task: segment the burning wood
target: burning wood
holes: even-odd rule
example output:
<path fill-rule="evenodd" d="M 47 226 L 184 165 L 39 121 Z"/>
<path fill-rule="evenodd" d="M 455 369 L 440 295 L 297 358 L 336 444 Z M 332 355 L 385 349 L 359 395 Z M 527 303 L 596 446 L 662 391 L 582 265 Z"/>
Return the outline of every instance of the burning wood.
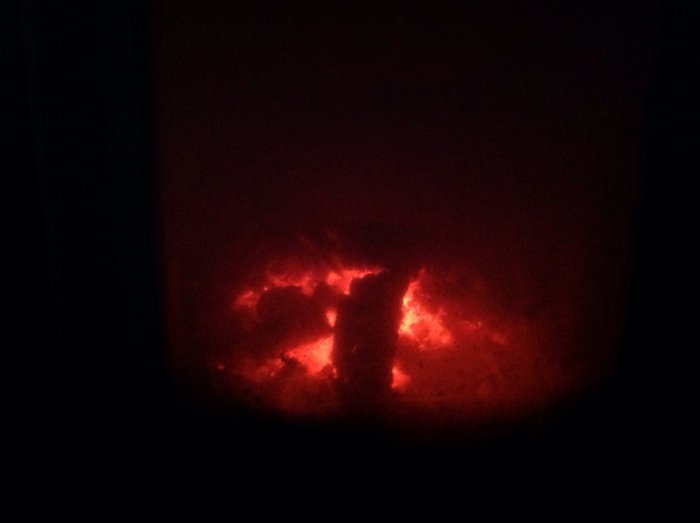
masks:
<path fill-rule="evenodd" d="M 337 257 L 331 262 L 288 259 L 269 266 L 260 278 L 253 279 L 231 300 L 238 320 L 236 345 L 210 363 L 216 372 L 241 388 L 233 395 L 288 414 L 307 416 L 345 415 L 379 417 L 413 408 L 455 408 L 462 412 L 493 408 L 497 405 L 535 404 L 556 385 L 557 373 L 553 363 L 543 360 L 539 346 L 545 346 L 544 331 L 531 329 L 528 321 L 483 303 L 474 287 L 434 268 L 402 271 L 366 265 L 346 265 Z"/>

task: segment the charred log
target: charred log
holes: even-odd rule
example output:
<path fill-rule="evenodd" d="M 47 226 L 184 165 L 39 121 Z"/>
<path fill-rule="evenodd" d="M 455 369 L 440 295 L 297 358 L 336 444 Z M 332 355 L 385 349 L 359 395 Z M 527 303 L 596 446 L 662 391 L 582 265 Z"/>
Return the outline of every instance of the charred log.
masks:
<path fill-rule="evenodd" d="M 401 301 L 408 285 L 408 278 L 388 271 L 375 275 L 370 275 L 352 282 L 350 293 L 339 305 L 336 323 L 335 341 L 332 356 L 337 375 L 336 383 L 339 396 L 344 406 L 352 411 L 370 411 L 381 407 L 390 394 L 391 390 L 393 361 L 396 354 L 398 339 L 398 329 L 401 318 Z"/>

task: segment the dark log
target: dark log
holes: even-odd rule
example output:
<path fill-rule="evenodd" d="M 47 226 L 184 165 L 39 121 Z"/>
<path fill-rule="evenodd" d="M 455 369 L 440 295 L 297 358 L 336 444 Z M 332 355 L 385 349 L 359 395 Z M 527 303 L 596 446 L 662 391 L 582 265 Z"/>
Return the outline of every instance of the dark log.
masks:
<path fill-rule="evenodd" d="M 401 312 L 402 298 L 408 288 L 408 277 L 386 271 L 376 275 L 371 275 L 352 281 L 350 293 L 339 305 L 335 331 L 335 340 L 332 357 L 337 374 L 336 383 L 339 397 L 345 408 L 354 412 L 370 412 L 381 408 L 390 395 L 391 391 L 393 361 L 396 353 Z"/>

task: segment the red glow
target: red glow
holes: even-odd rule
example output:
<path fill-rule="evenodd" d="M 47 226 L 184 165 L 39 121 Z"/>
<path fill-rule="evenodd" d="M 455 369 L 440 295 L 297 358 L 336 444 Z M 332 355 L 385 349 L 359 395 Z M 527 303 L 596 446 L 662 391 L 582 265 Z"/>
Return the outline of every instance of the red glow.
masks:
<path fill-rule="evenodd" d="M 410 377 L 406 373 L 401 370 L 395 365 L 392 369 L 392 389 L 398 391 L 402 391 L 406 389 L 410 382 Z"/>
<path fill-rule="evenodd" d="M 332 368 L 331 353 L 333 346 L 333 336 L 328 336 L 312 342 L 301 345 L 289 350 L 285 353 L 285 357 L 292 358 L 297 361 L 305 367 L 307 374 L 314 375 L 322 372 L 327 368 Z"/>
<path fill-rule="evenodd" d="M 370 274 L 377 274 L 384 269 L 377 267 L 358 267 L 348 268 L 344 267 L 322 270 L 318 269 L 301 269 L 297 266 L 281 270 L 277 268 L 270 269 L 265 276 L 264 284 L 257 288 L 248 288 L 239 293 L 234 300 L 234 308 L 240 308 L 255 309 L 263 293 L 275 288 L 290 287 L 299 287 L 302 293 L 307 296 L 311 296 L 320 283 L 325 283 L 336 292 L 345 295 L 349 293 L 351 283 L 353 279 L 360 278 Z M 329 323 L 333 324 L 333 320 L 329 319 Z"/>
<path fill-rule="evenodd" d="M 248 380 L 257 384 L 263 384 L 276 377 L 281 369 L 284 367 L 284 362 L 280 359 L 269 359 L 262 363 L 249 360 L 242 362 L 239 369 L 242 375 Z"/>
<path fill-rule="evenodd" d="M 430 310 L 423 300 L 424 292 L 421 285 L 421 277 L 425 276 L 425 271 L 421 271 L 419 278 L 412 281 L 403 299 L 403 318 L 399 330 L 400 335 L 416 343 L 420 349 L 433 349 L 446 347 L 454 344 L 454 338 L 452 334 L 444 325 L 445 312 L 441 307 L 436 311 Z"/>
<path fill-rule="evenodd" d="M 245 289 L 234 298 L 234 309 L 242 309 L 256 317 L 258 304 L 265 294 L 279 288 L 297 287 L 303 295 L 312 298 L 319 285 L 324 283 L 337 295 L 348 295 L 353 279 L 381 272 L 380 267 L 343 267 L 338 264 L 326 269 L 304 267 L 302 264 L 288 262 L 283 267 L 277 266 L 269 268 L 262 283 L 258 287 Z M 300 371 L 309 378 L 335 376 L 335 371 L 331 360 L 334 338 L 331 334 L 290 347 L 282 347 L 275 355 L 259 360 L 244 358 L 238 365 L 240 374 L 253 383 L 262 384 L 279 380 L 283 370 L 294 368 L 296 373 Z M 329 327 L 334 327 L 337 314 L 337 306 L 327 306 L 325 310 L 325 319 Z M 279 400 L 296 413 L 298 408 L 290 406 L 289 401 L 283 398 Z M 217 363 L 214 367 L 218 370 L 225 370 L 223 363 Z"/>
<path fill-rule="evenodd" d="M 393 363 L 391 388 L 397 405 L 427 408 L 439 404 L 441 408 L 457 409 L 461 412 L 481 412 L 485 409 L 521 407 L 541 404 L 543 396 L 549 395 L 562 375 L 542 356 L 538 346 L 544 339 L 541 333 L 532 330 L 525 320 L 492 310 L 474 301 L 467 291 L 437 273 L 422 269 L 410 283 L 402 300 L 403 313 L 398 331 L 399 342 Z M 381 272 L 377 267 L 347 267 L 336 261 L 332 266 L 288 262 L 269 268 L 256 284 L 250 284 L 234 297 L 234 314 L 240 314 L 238 345 L 232 347 L 231 359 L 218 360 L 212 366 L 234 381 L 243 379 L 243 388 L 250 391 L 256 403 L 296 415 L 326 415 L 343 409 L 335 393 L 337 374 L 332 358 L 338 303 L 349 293 L 352 280 Z M 288 294 L 268 294 L 291 288 L 299 289 Z M 262 316 L 260 306 L 268 296 L 264 306 Z"/>
<path fill-rule="evenodd" d="M 374 267 L 376 268 L 350 269 L 333 270 L 329 272 L 325 278 L 325 282 L 332 287 L 338 289 L 341 293 L 345 294 L 349 293 L 352 280 L 358 278 L 362 278 L 370 274 L 378 274 L 382 269 Z"/>
<path fill-rule="evenodd" d="M 311 273 L 288 273 L 286 274 L 272 274 L 268 276 L 267 284 L 264 289 L 267 290 L 271 287 L 282 287 L 293 286 L 300 287 L 303 294 L 311 296 L 319 280 Z"/>
<path fill-rule="evenodd" d="M 255 308 L 260 298 L 261 293 L 250 289 L 244 291 L 238 296 L 236 298 L 233 305 L 237 308 Z"/>

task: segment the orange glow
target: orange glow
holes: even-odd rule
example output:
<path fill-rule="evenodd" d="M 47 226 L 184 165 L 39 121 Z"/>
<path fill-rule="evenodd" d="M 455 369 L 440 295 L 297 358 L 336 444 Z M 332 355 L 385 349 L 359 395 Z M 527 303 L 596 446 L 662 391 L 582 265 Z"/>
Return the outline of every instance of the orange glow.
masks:
<path fill-rule="evenodd" d="M 325 281 L 328 285 L 337 289 L 344 294 L 349 294 L 351 283 L 353 279 L 362 278 L 370 274 L 378 274 L 382 269 L 374 267 L 376 268 L 348 269 L 334 270 L 329 272 L 325 279 Z"/>
<path fill-rule="evenodd" d="M 441 308 L 434 312 L 427 307 L 422 299 L 424 292 L 421 286 L 421 277 L 425 274 L 422 270 L 418 279 L 412 281 L 403 299 L 403 316 L 399 331 L 400 335 L 415 343 L 422 349 L 433 349 L 450 346 L 455 342 L 452 333 L 444 326 L 445 311 Z"/>
<path fill-rule="evenodd" d="M 268 274 L 265 290 L 269 287 L 275 287 L 296 286 L 301 288 L 302 293 L 309 296 L 312 295 L 316 287 L 319 283 L 324 282 L 337 291 L 343 294 L 349 294 L 350 286 L 353 279 L 357 278 L 361 278 L 369 274 L 377 274 L 383 270 L 377 267 L 370 268 L 364 267 L 362 268 L 341 268 L 329 270 L 324 274 L 323 271 L 301 270 L 289 271 L 283 274 L 275 273 Z"/>
<path fill-rule="evenodd" d="M 300 273 L 276 274 L 268 274 L 267 284 L 264 290 L 268 290 L 269 287 L 279 287 L 296 286 L 301 288 L 302 293 L 308 296 L 312 295 L 315 288 L 319 282 L 317 278 L 315 278 L 312 272 L 304 272 Z"/>
<path fill-rule="evenodd" d="M 312 375 L 318 374 L 328 367 L 332 366 L 331 357 L 331 353 L 333 346 L 333 335 L 309 343 L 298 346 L 286 352 L 285 356 L 296 360 L 306 368 L 307 374 Z"/>
<path fill-rule="evenodd" d="M 264 278 L 257 286 L 244 288 L 233 300 L 234 310 L 247 311 L 254 319 L 257 315 L 257 305 L 264 294 L 273 289 L 293 286 L 298 287 L 305 296 L 312 297 L 319 284 L 326 283 L 336 295 L 349 294 L 353 279 L 381 272 L 382 268 L 365 266 L 357 267 L 345 267 L 336 262 L 330 267 L 309 266 L 299 262 L 288 262 L 269 266 Z M 308 343 L 283 349 L 277 356 L 269 357 L 262 361 L 246 360 L 238 365 L 240 373 L 252 382 L 260 385 L 274 382 L 284 376 L 283 369 L 291 369 L 296 361 L 301 367 L 302 375 L 308 378 L 317 377 L 328 379 L 336 375 L 330 359 L 333 346 L 333 334 Z M 325 316 L 329 326 L 334 328 L 338 309 L 332 306 L 325 309 Z M 226 370 L 221 363 L 214 366 L 219 371 Z M 255 321 L 246 325 L 253 329 Z"/>
<path fill-rule="evenodd" d="M 325 283 L 338 293 L 348 295 L 353 278 L 361 278 L 370 274 L 376 274 L 384 270 L 380 267 L 338 268 L 321 270 L 317 269 L 305 269 L 297 267 L 282 271 L 274 269 L 268 270 L 262 285 L 256 289 L 249 288 L 242 291 L 234 300 L 234 308 L 241 309 L 255 309 L 262 295 L 271 289 L 290 286 L 299 287 L 302 293 L 307 296 L 312 296 L 317 287 L 321 283 Z M 329 318 L 329 322 L 332 326 L 334 321 Z"/>
<path fill-rule="evenodd" d="M 265 291 L 270 287 L 299 286 L 305 295 L 312 295 L 316 287 L 319 283 L 324 282 L 337 291 L 343 294 L 349 294 L 350 286 L 353 279 L 360 278 L 370 274 L 377 274 L 383 270 L 377 267 L 364 267 L 362 268 L 341 268 L 329 270 L 324 274 L 320 271 L 306 270 L 289 271 L 285 273 L 271 273 L 267 275 Z"/>
<path fill-rule="evenodd" d="M 534 405 L 554 388 L 559 377 L 554 367 L 544 370 L 538 346 L 547 341 L 541 331 L 532 328 L 525 319 L 509 316 L 480 305 L 464 286 L 423 268 L 409 284 L 402 300 L 402 315 L 398 331 L 399 341 L 392 364 L 392 400 L 402 407 L 430 408 L 439 404 L 440 408 L 479 413 L 498 405 L 516 408 Z M 349 292 L 353 280 L 384 270 L 362 266 L 347 267 L 335 260 L 333 264 L 290 262 L 269 266 L 267 272 L 251 280 L 234 297 L 234 313 L 239 315 L 235 326 L 238 336 L 232 360 L 215 359 L 211 362 L 214 369 L 233 381 L 242 379 L 257 403 L 297 415 L 312 415 L 338 412 L 344 407 L 337 395 L 337 375 L 332 358 L 339 303 Z M 308 303 L 308 310 L 300 310 L 301 323 L 296 323 L 295 310 L 291 311 L 291 320 L 280 328 L 289 329 L 290 337 L 278 336 L 275 321 L 258 317 L 258 304 L 268 291 L 295 285 L 309 300 L 290 294 L 303 307 Z"/>
<path fill-rule="evenodd" d="M 410 377 L 396 366 L 392 367 L 392 389 L 398 391 L 404 391 L 410 382 Z"/>
<path fill-rule="evenodd" d="M 326 317 L 328 322 L 331 327 L 334 327 L 337 315 L 337 310 L 334 308 L 328 308 L 326 311 Z"/>

